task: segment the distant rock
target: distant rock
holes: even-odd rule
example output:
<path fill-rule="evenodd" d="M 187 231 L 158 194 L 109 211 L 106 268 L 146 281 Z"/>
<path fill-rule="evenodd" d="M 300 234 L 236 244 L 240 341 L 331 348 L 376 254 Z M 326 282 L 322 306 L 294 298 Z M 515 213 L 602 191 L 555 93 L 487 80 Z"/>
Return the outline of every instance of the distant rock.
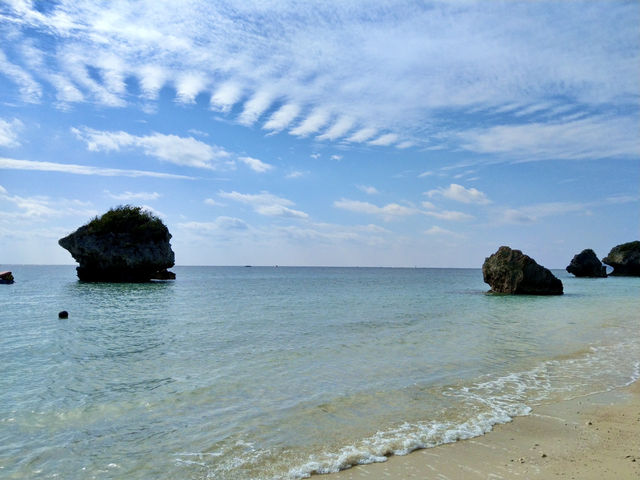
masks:
<path fill-rule="evenodd" d="M 566 268 L 567 272 L 571 273 L 577 277 L 606 277 L 606 267 L 604 267 L 592 249 L 586 249 L 575 255 L 568 266 Z"/>
<path fill-rule="evenodd" d="M 640 241 L 634 241 L 615 246 L 602 261 L 606 264 L 611 266 L 615 270 L 609 275 L 616 276 L 640 276 Z"/>
<path fill-rule="evenodd" d="M 14 282 L 14 278 L 11 271 L 4 271 L 0 273 L 0 284 L 13 284 Z"/>
<path fill-rule="evenodd" d="M 78 263 L 77 273 L 80 280 L 102 282 L 146 282 L 154 278 L 176 278 L 173 273 L 167 271 L 175 262 L 170 243 L 171 236 L 167 228 L 161 220 L 138 207 L 122 206 L 110 210 L 99 218 L 97 217 L 71 234 L 59 240 L 59 245 L 68 250 Z"/>
<path fill-rule="evenodd" d="M 518 250 L 513 250 L 506 246 L 501 246 L 498 251 L 486 259 L 482 267 L 484 281 L 491 286 L 491 291 L 495 293 L 543 295 L 558 295 L 563 294 L 563 286 L 561 281 L 546 268 L 537 264 L 533 259 Z"/>

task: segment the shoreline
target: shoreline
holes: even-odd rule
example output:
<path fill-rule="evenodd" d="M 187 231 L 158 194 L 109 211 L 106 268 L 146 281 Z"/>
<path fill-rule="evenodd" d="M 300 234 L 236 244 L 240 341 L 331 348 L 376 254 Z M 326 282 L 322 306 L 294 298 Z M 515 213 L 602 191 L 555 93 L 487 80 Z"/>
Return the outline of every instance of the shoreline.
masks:
<path fill-rule="evenodd" d="M 337 473 L 327 475 L 329 479 L 339 480 L 438 479 L 471 479 L 556 478 L 598 480 L 611 478 L 635 480 L 640 478 L 640 380 L 627 386 L 607 392 L 593 394 L 557 403 L 538 406 L 528 415 L 514 418 L 511 422 L 494 426 L 491 432 L 478 437 L 415 451 L 405 456 L 391 456 L 386 462 L 355 466 Z"/>

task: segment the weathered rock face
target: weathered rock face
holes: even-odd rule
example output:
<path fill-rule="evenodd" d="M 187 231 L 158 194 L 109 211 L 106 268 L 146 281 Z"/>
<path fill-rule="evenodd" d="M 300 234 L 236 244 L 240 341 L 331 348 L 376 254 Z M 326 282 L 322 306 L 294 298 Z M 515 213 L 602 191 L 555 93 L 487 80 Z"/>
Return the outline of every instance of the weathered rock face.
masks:
<path fill-rule="evenodd" d="M 640 276 L 640 241 L 634 241 L 615 246 L 602 261 L 606 264 L 614 268 L 614 269 L 611 275 L 616 276 Z"/>
<path fill-rule="evenodd" d="M 485 259 L 482 269 L 484 281 L 491 286 L 491 291 L 495 293 L 544 295 L 558 295 L 563 294 L 563 283 L 547 269 L 539 265 L 531 258 L 518 250 L 514 250 L 505 246 L 501 246 L 496 253 Z"/>
<path fill-rule="evenodd" d="M 175 259 L 170 243 L 171 235 L 161 220 L 137 207 L 124 206 L 113 209 L 67 236 L 59 240 L 59 245 L 68 250 L 79 265 L 77 272 L 79 279 L 85 281 L 118 282 L 144 282 L 157 278 L 175 278 L 174 273 L 165 271 L 174 265 Z"/>
<path fill-rule="evenodd" d="M 592 249 L 586 249 L 574 256 L 570 263 L 566 268 L 567 272 L 571 273 L 577 277 L 606 277 L 606 267 L 604 267 Z"/>

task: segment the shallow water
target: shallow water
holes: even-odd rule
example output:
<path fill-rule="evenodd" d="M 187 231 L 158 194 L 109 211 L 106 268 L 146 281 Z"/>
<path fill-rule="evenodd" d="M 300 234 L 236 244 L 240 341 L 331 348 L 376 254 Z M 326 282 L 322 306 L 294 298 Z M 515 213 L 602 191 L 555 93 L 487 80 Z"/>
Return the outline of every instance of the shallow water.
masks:
<path fill-rule="evenodd" d="M 0 366 L 0 478 L 248 479 L 299 478 L 397 454 L 484 433 L 494 424 L 528 412 L 535 405 L 621 386 L 640 376 L 640 278 L 576 279 L 561 271 L 553 272 L 563 280 L 566 295 L 549 297 L 487 295 L 480 270 L 436 269 L 176 267 L 177 281 L 146 284 L 93 284 L 77 282 L 73 266 L 11 266 L 17 283 L 0 288 Z M 58 320 L 57 312 L 68 309 L 70 319 Z"/>

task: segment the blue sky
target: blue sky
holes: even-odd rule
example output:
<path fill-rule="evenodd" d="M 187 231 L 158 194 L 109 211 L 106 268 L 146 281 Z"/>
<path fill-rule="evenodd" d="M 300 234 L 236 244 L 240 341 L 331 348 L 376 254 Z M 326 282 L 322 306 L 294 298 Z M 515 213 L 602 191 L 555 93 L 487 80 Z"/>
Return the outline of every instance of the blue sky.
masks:
<path fill-rule="evenodd" d="M 611 247 L 640 237 L 640 4 L 636 1 L 541 2 L 293 1 L 49 1 L 2 0 L 0 11 L 0 263 L 74 263 L 56 241 L 108 208 L 122 204 L 142 205 L 161 217 L 170 229 L 177 265 L 307 265 L 477 267 L 503 244 L 523 250 L 545 266 L 563 268 L 581 249 L 592 248 L 603 258 Z"/>

